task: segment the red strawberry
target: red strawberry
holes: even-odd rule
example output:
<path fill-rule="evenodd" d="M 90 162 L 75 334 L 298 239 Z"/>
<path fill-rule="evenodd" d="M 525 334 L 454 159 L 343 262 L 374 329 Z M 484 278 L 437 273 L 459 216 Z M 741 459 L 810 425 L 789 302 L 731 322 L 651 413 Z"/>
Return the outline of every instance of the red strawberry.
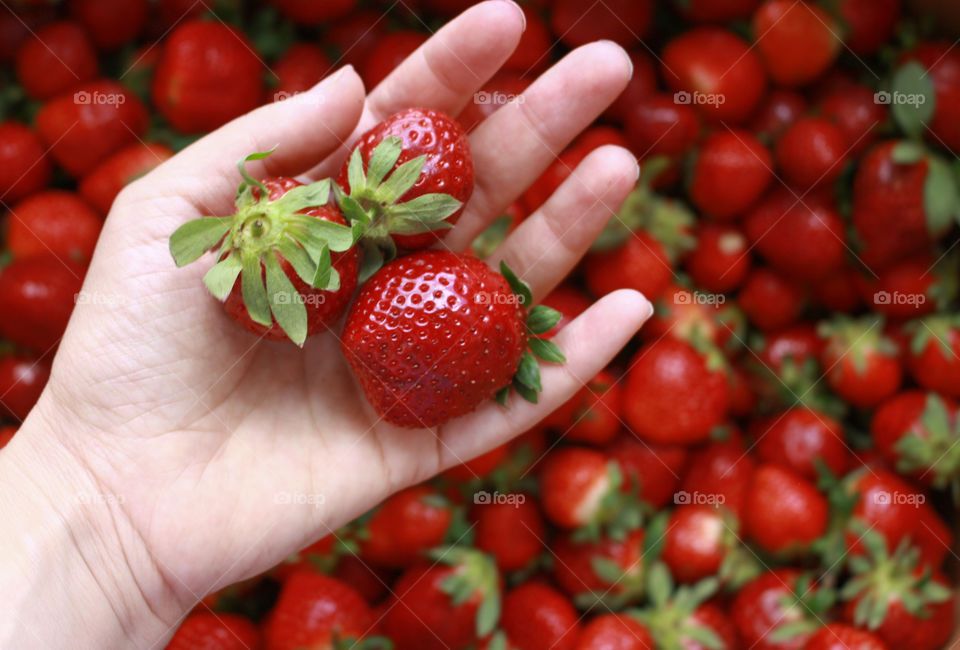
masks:
<path fill-rule="evenodd" d="M 508 448 L 506 443 L 470 460 L 450 468 L 441 474 L 445 477 L 458 482 L 468 482 L 477 478 L 482 479 L 487 477 L 507 458 Z"/>
<path fill-rule="evenodd" d="M 638 498 L 657 509 L 672 501 L 688 458 L 688 448 L 681 445 L 646 443 L 626 431 L 603 451 L 618 464 L 623 477 L 621 491 L 631 491 L 636 489 Z"/>
<path fill-rule="evenodd" d="M 332 70 L 333 64 L 320 48 L 308 42 L 300 42 L 292 45 L 271 67 L 273 73 L 276 77 L 277 81 L 270 94 L 271 98 L 275 101 L 286 99 L 298 93 L 304 92 L 310 89 Z"/>
<path fill-rule="evenodd" d="M 736 596 L 731 606 L 732 617 L 741 638 L 746 646 L 761 650 L 800 650 L 819 625 L 819 621 L 825 613 L 831 594 L 811 585 L 798 569 L 780 568 L 763 574 L 745 585 Z"/>
<path fill-rule="evenodd" d="M 331 575 L 351 586 L 370 604 L 380 603 L 388 591 L 392 576 L 389 571 L 372 567 L 367 563 L 355 555 L 347 553 L 341 555 L 337 558 L 336 565 Z"/>
<path fill-rule="evenodd" d="M 267 154 L 252 154 L 238 165 L 243 180 L 237 192 L 236 214 L 224 217 L 207 217 L 189 222 L 177 229 L 170 238 L 170 251 L 178 267 L 189 264 L 216 246 L 218 263 L 203 278 L 210 292 L 221 301 L 231 317 L 252 333 L 274 340 L 288 340 L 302 346 L 306 337 L 326 330 L 339 317 L 353 293 L 357 280 L 358 255 L 353 234 L 335 205 L 328 203 L 331 185 L 329 179 L 306 185 L 291 178 L 254 179 L 245 171 L 244 162 L 264 158 Z"/>
<path fill-rule="evenodd" d="M 388 33 L 377 40 L 366 57 L 361 72 L 361 76 L 367 88 L 374 88 L 408 57 L 416 51 L 427 39 L 427 35 L 421 32 L 410 30 L 401 30 Z"/>
<path fill-rule="evenodd" d="M 447 228 L 458 219 L 473 190 L 473 167 L 466 135 L 455 120 L 440 112 L 423 109 L 410 108 L 387 118 L 361 136 L 350 158 L 344 165 L 337 180 L 338 184 L 371 219 L 364 236 L 383 247 L 396 246 L 409 249 L 423 248 L 443 237 L 442 228 Z M 358 219 L 351 211 L 351 221 Z"/>
<path fill-rule="evenodd" d="M 839 22 L 844 27 L 843 38 L 845 45 L 856 54 L 862 56 L 874 54 L 886 43 L 890 40 L 901 16 L 901 0 L 842 0 L 835 6 Z"/>
<path fill-rule="evenodd" d="M 759 140 L 745 130 L 723 130 L 712 134 L 704 140 L 692 169 L 689 188 L 691 200 L 702 211 L 716 219 L 726 221 L 736 218 L 762 195 L 773 179 L 773 161 L 769 151 Z"/>
<path fill-rule="evenodd" d="M 723 297 L 705 295 L 700 292 L 692 292 L 679 286 L 666 291 L 656 305 L 655 311 L 641 335 L 641 339 L 655 341 L 666 335 L 709 350 L 710 346 L 722 349 L 731 343 L 731 337 L 739 338 L 746 333 L 742 331 L 744 324 L 741 315 L 735 306 L 720 306 L 725 302 Z"/>
<path fill-rule="evenodd" d="M 740 290 L 738 297 L 738 303 L 750 322 L 760 330 L 767 331 L 782 329 L 794 323 L 799 316 L 803 306 L 804 296 L 802 290 L 797 284 L 774 271 L 764 267 L 756 267 L 749 273 Z"/>
<path fill-rule="evenodd" d="M 847 157 L 848 148 L 852 145 L 842 130 L 832 122 L 822 117 L 809 117 L 798 120 L 786 129 L 777 141 L 775 150 L 778 167 L 787 181 L 799 190 L 804 190 L 833 183 L 842 173 Z"/>
<path fill-rule="evenodd" d="M 504 572 L 521 570 L 529 566 L 544 550 L 544 542 L 546 534 L 543 518 L 537 505 L 533 498 L 523 494 L 516 494 L 513 501 L 477 503 L 471 511 L 471 518 L 475 524 L 474 531 L 474 543 L 476 548 L 494 557 L 500 570 Z"/>
<path fill-rule="evenodd" d="M 615 614 L 611 613 L 598 616 L 592 619 L 583 629 L 573 649 L 578 650 L 654 650 L 654 642 L 647 627 L 631 616 L 624 614 Z"/>
<path fill-rule="evenodd" d="M 148 125 L 147 111 L 141 100 L 124 86 L 113 81 L 103 80 L 87 83 L 77 88 L 76 92 L 58 96 L 46 103 L 36 116 L 37 132 L 48 147 L 54 160 L 73 177 L 80 178 L 111 154 L 143 137 Z"/>
<path fill-rule="evenodd" d="M 808 110 L 807 100 L 803 95 L 787 89 L 775 88 L 770 92 L 754 114 L 750 124 L 751 130 L 759 137 L 775 141 L 788 128 L 804 115 Z"/>
<path fill-rule="evenodd" d="M 71 21 L 62 21 L 43 26 L 24 42 L 17 51 L 16 62 L 17 79 L 32 98 L 44 101 L 69 90 L 96 77 L 98 68 L 96 56 L 89 38 L 80 25 Z"/>
<path fill-rule="evenodd" d="M 468 648 L 492 631 L 500 615 L 500 587 L 497 569 L 490 558 L 474 550 L 455 548 L 436 552 L 435 557 L 441 564 L 416 566 L 409 569 L 398 579 L 393 588 L 394 597 L 383 618 L 384 633 L 400 648 L 416 648 L 420 650 L 447 650 L 451 648 Z"/>
<path fill-rule="evenodd" d="M 405 489 L 391 496 L 378 507 L 366 522 L 359 537 L 361 555 L 366 561 L 379 566 L 395 568 L 405 568 L 425 558 L 425 553 L 443 542 L 449 529 L 453 515 L 452 506 L 436 491 L 424 484 Z"/>
<path fill-rule="evenodd" d="M 921 527 L 920 505 L 926 502 L 926 496 L 894 473 L 877 467 L 858 471 L 845 478 L 843 487 L 855 500 L 851 515 L 852 520 L 875 532 L 886 543 L 888 552 L 893 552 L 904 540 L 913 538 Z M 861 533 L 854 529 L 847 533 L 847 546 L 851 555 L 863 555 L 868 538 L 863 538 Z"/>
<path fill-rule="evenodd" d="M 667 84 L 678 94 L 674 96 L 679 103 L 689 103 L 707 120 L 717 123 L 723 122 L 737 124 L 743 123 L 750 117 L 762 98 L 766 85 L 766 75 L 760 60 L 748 43 L 729 30 L 717 27 L 703 27 L 690 30 L 668 42 L 662 52 L 662 75 Z"/>
<path fill-rule="evenodd" d="M 625 401 L 624 416 L 631 428 L 644 440 L 656 442 L 689 444 L 706 439 L 713 428 L 723 420 L 728 404 L 728 390 L 722 360 L 716 350 L 703 354 L 690 344 L 669 337 L 643 346 L 632 362 L 624 390 Z"/>
<path fill-rule="evenodd" d="M 151 97 L 156 108 L 175 129 L 182 133 L 194 133 L 214 130 L 228 121 L 253 109 L 260 103 L 263 92 L 263 67 L 252 46 L 245 36 L 236 29 L 218 21 L 193 20 L 178 25 L 165 40 L 163 50 L 152 82 Z"/>
<path fill-rule="evenodd" d="M 873 311 L 893 319 L 905 319 L 922 317 L 937 310 L 938 306 L 950 300 L 955 292 L 953 277 L 954 272 L 947 263 L 942 269 L 935 265 L 933 260 L 927 253 L 900 259 L 886 268 L 877 271 L 877 277 L 860 276 L 859 289 L 862 297 Z"/>
<path fill-rule="evenodd" d="M 676 161 L 693 149 L 700 136 L 701 128 L 699 115 L 690 104 L 677 104 L 671 95 L 654 93 L 641 98 L 626 115 L 626 135 L 632 150 L 642 161 L 654 156 L 662 155 Z"/>
<path fill-rule="evenodd" d="M 256 627 L 250 620 L 235 614 L 207 612 L 199 612 L 190 615 L 181 624 L 167 645 L 165 650 L 254 650 L 260 647 L 260 635 Z"/>
<path fill-rule="evenodd" d="M 922 43 L 902 58 L 904 62 L 917 62 L 925 69 L 924 76 L 928 75 L 933 84 L 935 93 L 934 100 L 934 112 L 928 128 L 934 136 L 933 142 L 941 143 L 955 152 L 960 151 L 960 131 L 954 118 L 960 105 L 960 55 L 949 41 Z"/>
<path fill-rule="evenodd" d="M 594 296 L 601 297 L 616 290 L 628 288 L 641 292 L 650 300 L 654 300 L 662 294 L 673 277 L 672 265 L 662 244 L 652 236 L 642 231 L 636 231 L 629 235 L 621 246 L 607 251 L 590 253 L 585 259 L 583 266 L 588 288 Z"/>
<path fill-rule="evenodd" d="M 571 285 L 564 284 L 557 287 L 543 299 L 542 304 L 547 306 L 559 312 L 561 316 L 555 327 L 543 334 L 543 338 L 551 339 L 565 326 L 588 309 L 591 305 L 589 298 Z"/>
<path fill-rule="evenodd" d="M 49 378 L 50 372 L 49 362 L 43 360 L 22 355 L 7 355 L 0 358 L 0 414 L 4 414 L 20 421 L 24 420 L 39 398 Z"/>
<path fill-rule="evenodd" d="M 543 422 L 561 431 L 565 440 L 595 445 L 609 444 L 621 429 L 622 389 L 616 377 L 606 370 L 602 370 L 582 388 L 582 389 Z"/>
<path fill-rule="evenodd" d="M 661 558 L 670 570 L 675 580 L 685 583 L 692 583 L 717 574 L 729 550 L 736 539 L 733 530 L 729 529 L 724 519 L 723 511 L 714 506 L 700 503 L 687 503 L 679 506 L 671 513 L 667 521 L 661 553 Z"/>
<path fill-rule="evenodd" d="M 817 489 L 815 485 L 794 472 L 774 465 L 764 464 L 758 467 L 752 476 L 745 503 L 743 524 L 746 536 L 762 549 L 771 553 L 793 554 L 808 548 L 810 544 L 826 532 L 828 520 L 828 504 L 826 499 Z"/>
<path fill-rule="evenodd" d="M 403 427 L 434 426 L 474 410 L 481 403 L 497 394 L 512 384 L 524 398 L 535 401 L 540 386 L 536 358 L 525 350 L 529 340 L 532 350 L 546 360 L 561 362 L 564 358 L 554 344 L 530 336 L 552 329 L 560 315 L 545 306 L 533 307 L 528 317 L 524 305 L 531 301 L 529 290 L 504 264 L 500 266 L 506 278 L 477 259 L 444 251 L 420 251 L 388 263 L 363 286 L 347 317 L 341 347 L 375 411 L 387 421 Z"/>
<path fill-rule="evenodd" d="M 573 48 L 601 39 L 611 40 L 623 46 L 627 46 L 644 37 L 652 26 L 654 3 L 650 0 L 608 0 L 602 4 L 596 4 L 586 7 L 578 0 L 552 0 L 551 25 L 554 34 L 560 35 L 562 41 Z"/>
<path fill-rule="evenodd" d="M 76 295 L 80 292 L 86 267 L 70 260 L 62 260 L 51 255 L 14 260 L 0 271 L 0 314 L 17 314 L 17 318 L 0 318 L 0 336 L 20 346 L 44 353 L 57 345 L 65 329 L 75 303 Z"/>
<path fill-rule="evenodd" d="M 833 91 L 825 96 L 821 103 L 820 108 L 823 118 L 832 123 L 843 133 L 846 144 L 845 151 L 849 151 L 848 156 L 859 156 L 868 149 L 875 139 L 879 129 L 887 119 L 888 115 L 884 105 L 876 102 L 873 90 L 867 86 L 852 84 Z"/>
<path fill-rule="evenodd" d="M 887 645 L 878 637 L 874 634 L 847 624 L 835 622 L 831 622 L 822 627 L 808 638 L 802 650 L 889 650 Z"/>
<path fill-rule="evenodd" d="M 748 241 L 741 231 L 736 227 L 717 224 L 703 223 L 698 230 L 696 248 L 685 258 L 686 269 L 696 285 L 710 291 L 721 293 L 731 291 L 740 286 L 745 279 L 751 265 L 751 258 Z"/>
<path fill-rule="evenodd" d="M 958 407 L 955 401 L 932 393 L 926 393 L 915 390 L 909 390 L 898 394 L 880 405 L 875 412 L 870 427 L 872 439 L 885 460 L 899 472 L 915 478 L 925 484 L 939 488 L 952 487 L 960 478 L 960 445 L 956 444 L 960 437 L 960 421 L 957 417 Z"/>
<path fill-rule="evenodd" d="M 141 32 L 148 18 L 149 6 L 148 0 L 70 0 L 69 4 L 70 12 L 83 26 L 99 50 L 112 51 L 132 42 Z"/>
<path fill-rule="evenodd" d="M 605 454 L 592 449 L 571 446 L 555 449 L 545 458 L 540 477 L 543 509 L 549 520 L 560 527 L 569 529 L 598 525 L 610 522 L 614 516 L 623 514 L 623 505 L 618 499 L 622 478 L 616 465 Z"/>
<path fill-rule="evenodd" d="M 553 575 L 558 585 L 569 595 L 574 598 L 578 606 L 585 609 L 600 601 L 610 606 L 620 606 L 636 601 L 644 592 L 644 553 L 643 549 L 644 531 L 638 528 L 621 538 L 602 536 L 596 541 L 576 541 L 575 536 L 567 534 L 554 541 L 552 549 L 554 557 Z"/>
<path fill-rule="evenodd" d="M 291 575 L 284 584 L 276 604 L 270 613 L 264 627 L 265 650 L 294 650 L 307 647 L 314 648 L 335 648 L 335 643 L 348 640 L 359 641 L 373 632 L 376 626 L 374 615 L 359 593 L 341 581 L 318 573 L 303 571 Z"/>
<path fill-rule="evenodd" d="M 116 197 L 125 186 L 144 175 L 174 154 L 166 145 L 155 143 L 139 143 L 120 150 L 107 158 L 86 174 L 78 186 L 78 190 L 82 197 L 102 214 L 107 215 Z"/>
<path fill-rule="evenodd" d="M 573 650 L 580 631 L 580 618 L 573 605 L 565 595 L 544 584 L 536 582 L 527 582 L 508 592 L 504 599 L 501 626 L 506 635 L 510 647 L 519 650 Z"/>
<path fill-rule="evenodd" d="M 91 258 L 102 226 L 102 218 L 75 194 L 61 190 L 50 190 L 35 194 L 13 206 L 7 220 L 7 247 L 14 257 L 19 258 L 52 254 L 62 258 L 85 262 Z"/>
<path fill-rule="evenodd" d="M 51 165 L 43 145 L 35 133 L 28 127 L 18 122 L 10 120 L 0 123 L 0 199 L 9 204 L 44 188 L 49 184 L 51 175 Z"/>
<path fill-rule="evenodd" d="M 947 315 L 929 316 L 912 326 L 913 339 L 907 361 L 910 372 L 916 382 L 926 389 L 939 392 L 950 397 L 960 398 L 960 323 L 960 319 Z"/>
<path fill-rule="evenodd" d="M 826 378 L 832 389 L 850 404 L 864 408 L 874 406 L 895 393 L 900 386 L 902 374 L 898 349 L 895 343 L 883 334 L 883 322 L 872 317 L 855 321 L 848 319 L 837 319 L 832 323 L 824 323 L 820 330 L 821 335 L 828 336 L 822 359 L 822 366 L 827 369 Z"/>
<path fill-rule="evenodd" d="M 761 0 L 673 0 L 673 4 L 678 12 L 690 22 L 724 24 L 739 19 L 749 18 Z"/>
<path fill-rule="evenodd" d="M 789 0 L 766 0 L 754 14 L 752 23 L 757 49 L 772 80 L 782 86 L 801 86 L 815 80 L 829 68 L 839 53 L 841 44 L 838 35 L 840 31 L 835 22 L 826 11 L 812 3 Z"/>
<path fill-rule="evenodd" d="M 819 477 L 819 463 L 823 463 L 834 475 L 843 475 L 851 463 L 850 452 L 844 440 L 842 424 L 827 415 L 807 407 L 803 406 L 790 409 L 781 415 L 771 417 L 772 423 L 766 427 L 757 441 L 755 450 L 760 462 L 775 464 L 790 470 L 811 481 Z"/>
<path fill-rule="evenodd" d="M 382 13 L 373 9 L 358 9 L 351 12 L 328 27 L 325 33 L 324 42 L 329 44 L 336 48 L 341 55 L 344 64 L 350 64 L 358 69 L 362 69 L 367 57 L 371 51 L 384 36 L 387 28 Z"/>

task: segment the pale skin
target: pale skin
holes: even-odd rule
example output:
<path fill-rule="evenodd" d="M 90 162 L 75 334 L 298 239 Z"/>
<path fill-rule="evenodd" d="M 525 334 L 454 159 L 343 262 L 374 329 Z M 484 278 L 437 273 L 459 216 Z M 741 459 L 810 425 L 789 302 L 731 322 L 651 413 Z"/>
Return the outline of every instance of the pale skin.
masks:
<path fill-rule="evenodd" d="M 525 431 L 570 396 L 611 359 L 651 315 L 651 305 L 637 292 L 619 291 L 597 302 L 555 339 L 568 358 L 566 365 L 542 367 L 544 390 L 536 407 L 512 396 L 506 410 L 491 402 L 437 429 L 401 430 L 378 419 L 352 378 L 334 331 L 310 338 L 303 348 L 260 340 L 234 324 L 201 284 L 211 259 L 177 270 L 166 247 L 169 234 L 180 224 L 206 214 L 230 214 L 238 177 L 234 163 L 249 153 L 277 147 L 275 155 L 248 167 L 255 177 L 288 175 L 314 179 L 335 175 L 357 135 L 391 113 L 413 105 L 457 113 L 510 54 L 523 31 L 523 16 L 512 3 L 495 0 L 475 6 L 448 24 L 369 95 L 352 67 L 340 70 L 300 99 L 262 107 L 210 134 L 122 192 L 108 218 L 75 312 L 57 353 L 50 381 L 38 404 L 0 457 L 0 582 L 5 602 L 0 611 L 0 647 L 162 648 L 185 613 L 206 593 L 266 570 L 290 554 L 353 519 L 394 492 L 477 455 Z M 470 135 L 477 186 L 458 225 L 447 235 L 446 246 L 459 251 L 529 185 L 556 155 L 622 91 L 632 73 L 627 55 L 617 46 L 605 41 L 578 48 L 531 85 L 522 103 L 505 106 Z M 590 154 L 548 202 L 511 235 L 490 262 L 506 259 L 540 299 L 564 278 L 633 187 L 639 170 L 628 151 L 607 145 Z"/>

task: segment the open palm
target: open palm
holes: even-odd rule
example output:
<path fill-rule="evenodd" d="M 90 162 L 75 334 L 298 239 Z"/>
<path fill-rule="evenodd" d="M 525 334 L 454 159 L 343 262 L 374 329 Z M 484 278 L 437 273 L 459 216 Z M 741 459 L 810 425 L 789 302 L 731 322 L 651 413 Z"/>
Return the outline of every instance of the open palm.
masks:
<path fill-rule="evenodd" d="M 492 403 L 437 429 L 402 430 L 378 419 L 352 378 L 334 331 L 309 339 L 303 349 L 259 339 L 236 326 L 208 294 L 200 278 L 212 261 L 177 270 L 166 247 L 169 235 L 180 224 L 203 215 L 229 214 L 239 177 L 234 164 L 248 153 L 278 147 L 272 157 L 248 167 L 254 176 L 294 175 L 312 179 L 335 175 L 356 136 L 387 115 L 411 105 L 457 114 L 514 49 L 523 28 L 522 15 L 508 3 L 492 1 L 473 7 L 439 32 L 368 96 L 353 69 L 346 68 L 301 97 L 260 108 L 204 138 L 129 187 L 119 197 L 107 221 L 75 313 L 60 348 L 47 391 L 23 431 L 24 437 L 55 434 L 59 443 L 78 459 L 96 485 L 97 504 L 110 509 L 128 562 L 146 565 L 131 568 L 158 617 L 174 619 L 204 593 L 261 571 L 370 508 L 392 492 L 481 453 L 524 431 L 563 401 L 609 361 L 649 315 L 650 305 L 635 292 L 616 292 L 597 303 L 555 338 L 569 361 L 543 370 L 544 393 L 536 407 L 512 397 L 506 409 Z M 459 251 L 528 186 L 578 132 L 587 126 L 622 90 L 631 74 L 627 55 L 612 43 L 596 43 L 576 50 L 535 82 L 520 101 L 504 106 L 470 135 L 477 187 L 458 225 L 446 237 L 444 245 Z M 491 261 L 505 260 L 531 285 L 536 301 L 565 276 L 634 185 L 637 170 L 631 153 L 605 146 L 589 155 L 553 197 L 508 238 Z"/>

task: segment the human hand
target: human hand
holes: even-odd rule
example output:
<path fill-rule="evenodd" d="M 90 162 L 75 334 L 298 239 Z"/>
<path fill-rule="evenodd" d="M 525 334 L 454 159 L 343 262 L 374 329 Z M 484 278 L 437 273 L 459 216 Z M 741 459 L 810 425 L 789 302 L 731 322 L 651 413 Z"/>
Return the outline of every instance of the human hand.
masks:
<path fill-rule="evenodd" d="M 140 646 L 161 643 L 181 616 L 204 594 L 262 571 L 367 510 L 394 491 L 474 457 L 526 430 L 565 400 L 614 356 L 651 314 L 650 304 L 634 291 L 607 295 L 554 339 L 569 359 L 565 365 L 542 368 L 544 391 L 537 406 L 512 397 L 506 410 L 492 402 L 437 429 L 404 430 L 378 420 L 353 380 L 334 332 L 310 338 L 304 348 L 260 340 L 235 325 L 206 292 L 201 278 L 208 264 L 176 269 L 167 249 L 168 236 L 182 223 L 200 216 L 230 214 L 238 178 L 235 163 L 249 153 L 277 148 L 270 158 L 247 166 L 254 176 L 303 175 L 312 179 L 335 175 L 356 136 L 384 117 L 407 106 L 425 106 L 456 115 L 513 50 L 524 27 L 521 13 L 508 2 L 492 1 L 475 6 L 445 27 L 367 96 L 353 68 L 344 68 L 304 95 L 258 109 L 207 136 L 127 188 L 117 200 L 106 223 L 83 289 L 89 299 L 78 304 L 53 366 L 52 377 L 38 405 L 0 459 L 5 480 L 45 486 L 38 508 L 52 506 L 67 525 L 101 592 L 94 597 L 113 610 L 120 642 Z M 559 152 L 621 92 L 630 76 L 629 58 L 613 43 L 595 43 L 574 51 L 529 87 L 522 100 L 505 106 L 470 134 L 477 188 L 458 224 L 443 244 L 460 251 L 540 174 Z M 504 260 L 531 285 L 536 300 L 548 293 L 572 268 L 633 187 L 638 173 L 633 155 L 618 147 L 603 147 L 589 155 L 549 201 L 510 236 L 490 261 Z M 36 631 L 65 637 L 45 616 Z M 69 496 L 80 493 L 99 496 L 81 503 Z M 25 615 L 23 628 L 37 624 Z"/>

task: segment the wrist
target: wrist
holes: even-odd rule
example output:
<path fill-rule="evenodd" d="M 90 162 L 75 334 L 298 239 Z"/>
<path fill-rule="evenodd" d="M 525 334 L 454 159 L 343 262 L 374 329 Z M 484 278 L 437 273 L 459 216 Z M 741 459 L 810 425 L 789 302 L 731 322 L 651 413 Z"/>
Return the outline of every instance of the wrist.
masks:
<path fill-rule="evenodd" d="M 151 647 L 163 641 L 183 612 L 124 513 L 124 495 L 107 491 L 85 464 L 54 432 L 71 430 L 66 422 L 59 422 L 38 406 L 0 455 L 0 558 L 0 587 L 7 596 L 0 617 L 0 647 Z"/>

